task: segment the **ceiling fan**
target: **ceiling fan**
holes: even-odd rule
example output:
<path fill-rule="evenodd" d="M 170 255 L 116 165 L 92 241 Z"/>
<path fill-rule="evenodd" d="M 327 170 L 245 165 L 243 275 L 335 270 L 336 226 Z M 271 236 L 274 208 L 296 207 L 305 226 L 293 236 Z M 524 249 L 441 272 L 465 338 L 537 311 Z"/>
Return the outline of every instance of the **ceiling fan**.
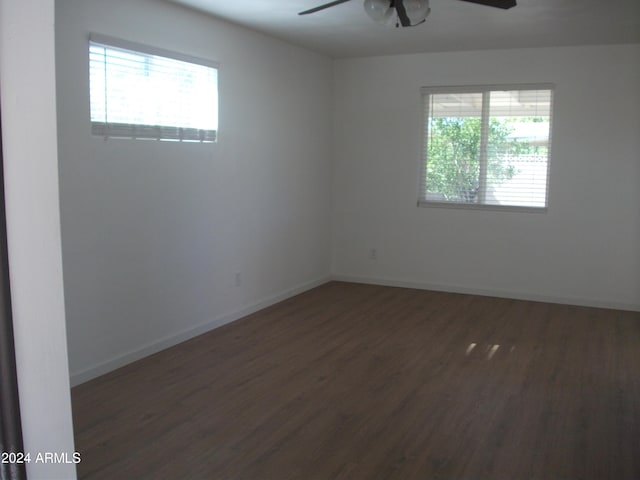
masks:
<path fill-rule="evenodd" d="M 430 12 L 429 0 L 364 0 L 364 8 L 368 15 L 375 21 L 382 24 L 387 23 L 395 11 L 397 15 L 397 19 L 396 26 L 409 27 L 419 25 L 425 21 Z M 504 9 L 508 9 L 516 6 L 516 0 L 461 0 L 482 5 Z M 313 13 L 347 2 L 351 0 L 336 0 L 311 9 L 300 12 L 299 15 L 305 15 Z"/>

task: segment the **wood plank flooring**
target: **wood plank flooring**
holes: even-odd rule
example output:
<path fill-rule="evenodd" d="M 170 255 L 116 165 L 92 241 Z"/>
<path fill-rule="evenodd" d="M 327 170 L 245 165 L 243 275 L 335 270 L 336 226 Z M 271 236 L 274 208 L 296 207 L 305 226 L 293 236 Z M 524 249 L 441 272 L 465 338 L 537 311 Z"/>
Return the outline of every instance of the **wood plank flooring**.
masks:
<path fill-rule="evenodd" d="M 76 447 L 83 457 L 78 469 L 80 479 L 350 480 L 355 479 L 429 480 L 434 479 L 640 479 L 640 313 L 346 283 L 332 282 L 72 389 Z"/>

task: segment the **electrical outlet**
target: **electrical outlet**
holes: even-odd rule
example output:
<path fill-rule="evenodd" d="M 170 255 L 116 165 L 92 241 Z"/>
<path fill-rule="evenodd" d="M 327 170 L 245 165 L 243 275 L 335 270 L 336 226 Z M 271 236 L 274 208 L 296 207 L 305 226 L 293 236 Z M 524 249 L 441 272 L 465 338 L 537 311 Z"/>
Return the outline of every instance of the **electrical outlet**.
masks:
<path fill-rule="evenodd" d="M 234 282 L 236 287 L 238 287 L 242 285 L 242 276 L 240 272 L 236 272 L 238 273 L 235 273 L 235 278 Z"/>
<path fill-rule="evenodd" d="M 372 248 L 370 251 L 369 256 L 370 260 L 377 260 L 377 250 L 376 248 Z"/>

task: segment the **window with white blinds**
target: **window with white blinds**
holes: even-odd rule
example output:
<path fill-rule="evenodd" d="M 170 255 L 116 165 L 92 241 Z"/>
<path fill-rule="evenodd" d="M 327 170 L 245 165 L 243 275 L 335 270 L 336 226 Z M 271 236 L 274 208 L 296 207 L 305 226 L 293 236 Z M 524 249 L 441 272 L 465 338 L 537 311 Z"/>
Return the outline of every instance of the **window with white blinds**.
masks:
<path fill-rule="evenodd" d="M 552 85 L 534 85 L 530 86 L 456 87 L 426 87 L 422 89 L 424 116 L 424 140 L 418 205 L 428 205 L 503 208 L 542 211 L 547 209 L 549 161 L 553 89 Z"/>
<path fill-rule="evenodd" d="M 92 133 L 105 137 L 111 137 L 173 141 L 211 143 L 217 141 L 218 121 L 218 70 L 215 64 L 202 60 L 131 44 L 117 40 L 92 36 L 89 45 L 90 102 Z"/>

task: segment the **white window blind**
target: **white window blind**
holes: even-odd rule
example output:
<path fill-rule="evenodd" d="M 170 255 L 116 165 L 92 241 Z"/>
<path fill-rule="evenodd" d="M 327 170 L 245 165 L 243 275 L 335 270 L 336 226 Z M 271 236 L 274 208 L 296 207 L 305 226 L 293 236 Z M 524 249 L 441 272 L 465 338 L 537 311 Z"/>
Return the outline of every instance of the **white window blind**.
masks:
<path fill-rule="evenodd" d="M 90 102 L 92 133 L 99 136 L 211 143 L 217 141 L 218 121 L 218 71 L 216 67 L 198 59 L 165 53 L 157 54 L 152 48 L 133 46 L 121 41 L 92 37 L 89 46 Z"/>
<path fill-rule="evenodd" d="M 418 205 L 465 206 L 482 206 L 545 210 L 547 206 L 547 197 L 553 88 L 550 84 L 529 86 L 461 87 L 426 87 L 422 89 L 424 113 L 424 137 Z"/>

